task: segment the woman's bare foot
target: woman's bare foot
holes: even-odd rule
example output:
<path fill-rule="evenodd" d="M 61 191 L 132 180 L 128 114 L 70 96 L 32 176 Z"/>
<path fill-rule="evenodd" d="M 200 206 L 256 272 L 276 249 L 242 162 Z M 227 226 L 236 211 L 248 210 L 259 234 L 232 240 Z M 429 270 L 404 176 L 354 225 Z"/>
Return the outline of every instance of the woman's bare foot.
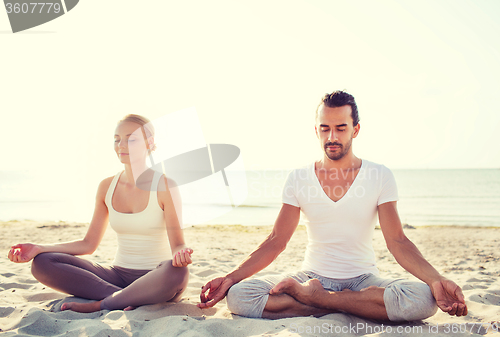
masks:
<path fill-rule="evenodd" d="M 291 278 L 285 278 L 271 289 L 270 294 L 275 295 L 285 293 L 293 297 L 298 301 L 302 303 L 307 305 L 314 306 L 318 301 L 319 297 L 323 296 L 329 292 L 325 290 L 322 286 L 320 281 L 316 279 L 311 279 L 306 282 L 302 284 Z"/>
<path fill-rule="evenodd" d="M 71 310 L 76 312 L 85 313 L 89 313 L 99 311 L 101 310 L 100 305 L 102 301 L 96 301 L 98 302 L 82 303 L 70 302 L 62 304 L 61 309 L 62 311 L 67 310 Z"/>

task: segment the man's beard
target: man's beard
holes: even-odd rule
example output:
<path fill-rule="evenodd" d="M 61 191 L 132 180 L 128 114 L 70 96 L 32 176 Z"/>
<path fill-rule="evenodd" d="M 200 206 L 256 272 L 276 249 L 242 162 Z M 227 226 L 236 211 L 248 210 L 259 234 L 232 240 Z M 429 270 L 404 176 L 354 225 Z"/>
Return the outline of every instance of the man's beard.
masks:
<path fill-rule="evenodd" d="M 340 143 L 336 142 L 329 142 L 325 143 L 324 148 L 325 153 L 330 160 L 339 160 L 343 158 L 348 152 L 352 144 L 352 139 L 350 139 L 348 143 L 347 142 L 345 148 L 344 145 Z M 340 147 L 340 151 L 336 153 L 329 153 L 327 147 L 330 146 L 338 146 Z"/>

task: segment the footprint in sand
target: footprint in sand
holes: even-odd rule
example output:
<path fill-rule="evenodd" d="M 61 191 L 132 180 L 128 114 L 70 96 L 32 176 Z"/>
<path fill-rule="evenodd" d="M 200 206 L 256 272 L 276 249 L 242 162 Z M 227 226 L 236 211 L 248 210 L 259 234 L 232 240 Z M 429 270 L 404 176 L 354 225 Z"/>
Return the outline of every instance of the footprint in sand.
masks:
<path fill-rule="evenodd" d="M 207 277 L 213 274 L 217 273 L 217 271 L 210 269 L 203 271 L 196 274 L 197 276 L 202 277 Z"/>
<path fill-rule="evenodd" d="M 38 280 L 34 279 L 20 279 L 19 282 L 30 284 L 35 284 L 39 283 Z"/>
<path fill-rule="evenodd" d="M 17 326 L 19 334 L 39 336 L 54 336 L 63 334 L 65 331 L 64 324 L 58 324 L 56 319 L 52 316 L 40 310 L 34 309 L 36 310 L 31 309 L 29 314 L 25 315 Z"/>
<path fill-rule="evenodd" d="M 500 297 L 499 295 L 491 294 L 475 294 L 470 296 L 469 300 L 484 304 L 500 306 Z"/>
<path fill-rule="evenodd" d="M 467 283 L 462 288 L 463 290 L 480 289 L 487 289 L 493 281 L 494 280 L 489 279 L 485 279 L 471 278 L 466 281 Z"/>
<path fill-rule="evenodd" d="M 472 278 L 465 281 L 468 283 L 485 282 L 491 282 L 494 280 L 488 279 L 482 279 Z"/>
<path fill-rule="evenodd" d="M 31 288 L 31 285 L 16 283 L 2 283 L 4 284 L 0 284 L 0 288 L 4 289 L 2 290 L 7 290 L 12 288 L 25 289 Z"/>
<path fill-rule="evenodd" d="M 12 307 L 0 307 L 0 318 L 6 317 L 10 315 L 11 313 L 15 311 L 16 310 Z"/>
<path fill-rule="evenodd" d="M 479 285 L 467 284 L 462 287 L 462 290 L 466 290 L 479 289 L 486 289 L 489 287 L 486 285 Z"/>
<path fill-rule="evenodd" d="M 29 294 L 23 295 L 23 297 L 26 301 L 31 302 L 38 302 L 52 300 L 58 299 L 57 300 L 67 297 L 67 295 L 61 293 L 55 292 L 47 292 L 45 293 Z"/>

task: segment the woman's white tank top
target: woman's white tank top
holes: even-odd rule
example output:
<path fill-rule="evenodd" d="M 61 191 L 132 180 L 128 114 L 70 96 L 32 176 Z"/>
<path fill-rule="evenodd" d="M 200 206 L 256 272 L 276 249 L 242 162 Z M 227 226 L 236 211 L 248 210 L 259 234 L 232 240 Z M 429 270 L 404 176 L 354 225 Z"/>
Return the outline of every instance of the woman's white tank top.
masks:
<path fill-rule="evenodd" d="M 118 212 L 113 208 L 112 199 L 118 180 L 122 172 L 118 172 L 113 179 L 110 185 L 105 198 L 105 203 L 108 209 L 110 225 L 117 234 L 118 244 L 118 248 L 113 265 L 125 268 L 134 269 L 149 270 L 153 269 L 162 261 L 172 258 L 164 217 L 163 211 L 158 203 L 157 194 L 157 188 L 152 188 L 149 197 L 148 205 L 143 211 L 136 213 L 124 213 Z M 152 185 L 157 187 L 161 174 L 155 173 L 152 181 Z"/>

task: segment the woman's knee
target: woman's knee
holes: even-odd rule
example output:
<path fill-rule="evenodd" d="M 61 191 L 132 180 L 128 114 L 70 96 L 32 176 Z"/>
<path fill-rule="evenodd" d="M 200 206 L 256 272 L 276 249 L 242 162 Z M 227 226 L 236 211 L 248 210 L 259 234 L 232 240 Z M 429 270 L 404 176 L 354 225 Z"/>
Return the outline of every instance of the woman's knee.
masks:
<path fill-rule="evenodd" d="M 157 269 L 160 269 L 163 273 L 163 277 L 169 281 L 175 284 L 183 284 L 187 285 L 189 278 L 189 272 L 188 267 L 174 267 L 172 264 L 172 260 L 167 260 L 161 262 Z"/>
<path fill-rule="evenodd" d="M 175 270 L 177 276 L 178 284 L 180 285 L 179 289 L 181 289 L 180 292 L 183 292 L 187 287 L 187 286 L 189 279 L 189 271 L 188 267 L 173 267 Z"/>
<path fill-rule="evenodd" d="M 41 253 L 36 256 L 33 260 L 31 266 L 31 272 L 34 277 L 39 281 L 43 283 L 46 277 L 50 272 L 51 266 L 54 262 L 54 253 Z"/>
<path fill-rule="evenodd" d="M 180 300 L 184 291 L 186 290 L 188 284 L 189 278 L 189 271 L 187 267 L 174 267 L 171 260 L 166 260 L 161 263 L 157 268 L 161 270 L 163 274 L 162 273 L 163 284 L 168 291 L 173 291 L 172 296 L 168 301 L 176 302 Z"/>

